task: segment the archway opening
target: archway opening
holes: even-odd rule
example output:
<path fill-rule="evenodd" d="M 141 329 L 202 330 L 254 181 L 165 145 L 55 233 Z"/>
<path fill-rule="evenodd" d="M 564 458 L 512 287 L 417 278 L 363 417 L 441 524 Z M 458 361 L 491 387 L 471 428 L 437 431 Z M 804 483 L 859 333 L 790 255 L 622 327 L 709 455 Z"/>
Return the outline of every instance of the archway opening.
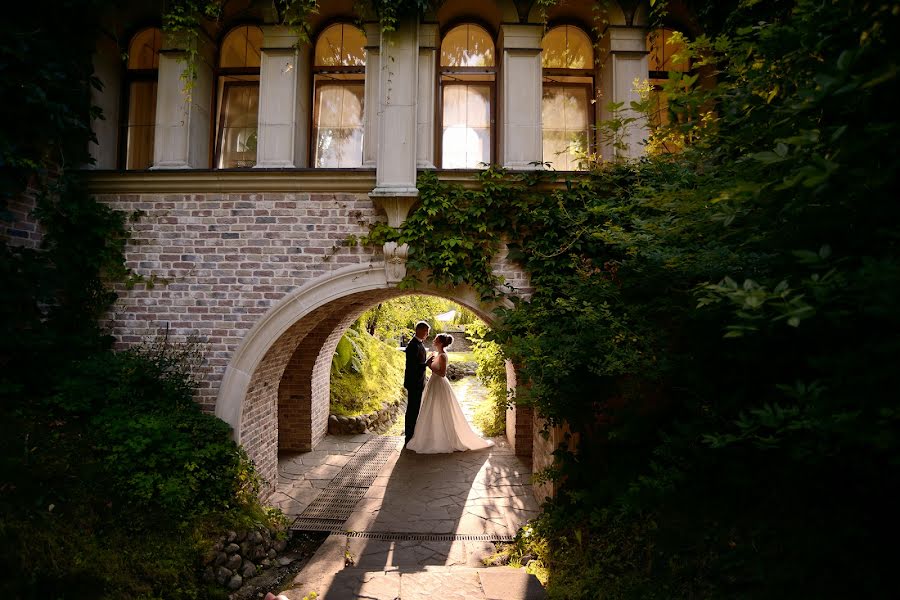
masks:
<path fill-rule="evenodd" d="M 415 324 L 424 320 L 431 328 L 424 344 L 427 352 L 434 352 L 433 340 L 437 334 L 448 334 L 452 342 L 446 349 L 449 360 L 446 376 L 470 427 L 481 437 L 497 437 L 505 434 L 506 403 L 508 398 L 505 364 L 498 345 L 489 339 L 489 325 L 464 306 L 447 299 L 431 295 L 409 294 L 379 303 L 367 309 L 341 336 L 332 357 L 330 381 L 329 434 L 351 434 L 368 433 L 403 436 L 406 407 L 406 394 L 404 389 L 405 351 L 415 332 Z"/>

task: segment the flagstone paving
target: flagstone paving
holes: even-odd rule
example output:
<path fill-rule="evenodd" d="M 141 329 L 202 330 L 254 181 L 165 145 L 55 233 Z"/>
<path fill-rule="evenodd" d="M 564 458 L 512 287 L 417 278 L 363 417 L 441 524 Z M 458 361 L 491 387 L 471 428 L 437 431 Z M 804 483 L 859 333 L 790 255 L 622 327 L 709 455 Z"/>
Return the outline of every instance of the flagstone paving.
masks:
<path fill-rule="evenodd" d="M 409 450 L 395 451 L 344 524 L 345 534 L 332 534 L 282 593 L 292 600 L 300 600 L 313 591 L 327 600 L 364 598 L 382 600 L 438 598 L 485 600 L 528 600 L 544 598 L 544 591 L 533 575 L 507 567 L 483 567 L 482 560 L 494 552 L 494 546 L 484 537 L 511 539 L 521 526 L 540 512 L 532 493 L 530 468 L 512 452 L 504 438 L 495 438 L 495 447 L 479 451 L 421 456 Z M 352 436 L 329 436 L 311 452 L 280 456 L 278 487 L 272 502 L 293 519 L 302 512 L 372 436 L 364 434 Z"/>

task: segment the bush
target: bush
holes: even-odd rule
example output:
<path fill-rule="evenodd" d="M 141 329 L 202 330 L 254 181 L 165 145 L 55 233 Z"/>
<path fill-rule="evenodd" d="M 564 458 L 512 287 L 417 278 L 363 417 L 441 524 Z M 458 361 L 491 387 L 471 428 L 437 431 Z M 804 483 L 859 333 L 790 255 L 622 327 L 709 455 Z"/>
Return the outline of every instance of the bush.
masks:
<path fill-rule="evenodd" d="M 198 365 L 198 353 L 191 347 L 160 343 L 130 351 L 98 353 L 74 364 L 59 379 L 51 394 L 19 412 L 18 428 L 5 427 L 6 441 L 27 449 L 24 454 L 4 453 L 4 481 L 1 555 L 6 565 L 12 565 L 18 576 L 4 580 L 5 597 L 122 598 L 216 598 L 217 592 L 199 581 L 199 558 L 221 532 L 235 523 L 277 524 L 277 516 L 266 511 L 258 502 L 258 481 L 245 452 L 230 439 L 230 427 L 219 419 L 204 413 L 192 399 L 193 383 L 188 372 Z"/>
<path fill-rule="evenodd" d="M 474 357 L 478 365 L 476 374 L 488 391 L 488 396 L 477 406 L 472 420 L 486 436 L 497 436 L 505 434 L 505 426 L 506 412 L 510 405 L 507 388 L 505 360 L 500 345 L 488 338 L 489 331 L 486 324 L 481 321 L 475 321 L 467 326 L 467 332 L 471 337 Z"/>

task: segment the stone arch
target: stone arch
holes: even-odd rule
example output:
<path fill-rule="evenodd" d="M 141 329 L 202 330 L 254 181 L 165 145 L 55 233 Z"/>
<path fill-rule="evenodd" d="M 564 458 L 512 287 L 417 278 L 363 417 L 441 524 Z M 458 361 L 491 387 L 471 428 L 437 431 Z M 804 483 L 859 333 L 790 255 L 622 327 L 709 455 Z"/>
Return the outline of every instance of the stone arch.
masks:
<path fill-rule="evenodd" d="M 225 371 L 216 403 L 216 415 L 232 426 L 234 439 L 244 447 L 265 482 L 274 482 L 276 477 L 279 429 L 279 396 L 284 397 L 280 405 L 290 412 L 281 418 L 291 449 L 308 450 L 325 435 L 327 429 L 330 361 L 340 335 L 366 308 L 387 299 L 411 293 L 431 294 L 452 300 L 470 309 L 487 323 L 491 323 L 494 305 L 482 303 L 473 289 L 463 285 L 452 289 L 441 289 L 425 284 L 414 290 L 401 290 L 387 280 L 383 263 L 347 266 L 308 283 L 288 295 L 266 313 L 247 334 Z M 282 381 L 290 363 L 293 378 Z"/>

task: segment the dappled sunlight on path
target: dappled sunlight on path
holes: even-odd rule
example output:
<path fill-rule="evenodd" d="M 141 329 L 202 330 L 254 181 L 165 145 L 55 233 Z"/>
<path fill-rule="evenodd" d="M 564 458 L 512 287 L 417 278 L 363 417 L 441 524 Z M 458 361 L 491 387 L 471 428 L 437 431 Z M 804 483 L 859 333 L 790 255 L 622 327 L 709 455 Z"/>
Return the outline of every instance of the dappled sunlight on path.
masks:
<path fill-rule="evenodd" d="M 516 457 L 503 438 L 496 438 L 494 447 L 480 451 L 420 456 L 408 450 L 393 453 L 344 524 L 344 533 L 331 535 L 285 593 L 293 600 L 315 590 L 322 598 L 467 598 L 476 599 L 507 598 L 521 600 L 543 597 L 543 591 L 534 578 L 517 569 L 482 567 L 482 560 L 494 552 L 493 540 L 511 539 L 522 525 L 539 513 L 532 493 L 530 468 Z M 279 466 L 280 478 L 278 492 L 295 517 L 327 483 L 324 478 L 339 473 L 338 463 L 345 464 L 368 436 L 329 437 L 312 452 L 283 458 Z"/>

